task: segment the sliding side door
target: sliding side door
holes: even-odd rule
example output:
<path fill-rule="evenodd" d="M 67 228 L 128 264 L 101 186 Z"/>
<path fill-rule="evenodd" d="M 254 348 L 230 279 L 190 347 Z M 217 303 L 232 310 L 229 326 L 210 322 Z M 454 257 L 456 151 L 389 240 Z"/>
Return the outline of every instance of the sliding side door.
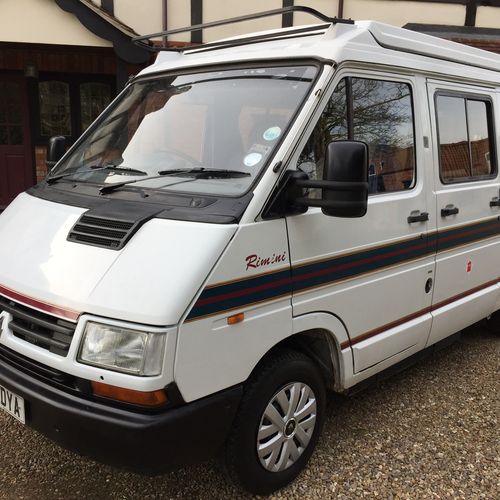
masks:
<path fill-rule="evenodd" d="M 438 232 L 435 239 L 437 249 L 436 276 L 432 307 L 434 316 L 432 329 L 428 344 L 432 344 L 492 313 L 498 307 L 500 274 L 500 223 L 498 159 L 496 138 L 499 131 L 496 95 L 491 89 L 428 80 L 428 90 L 434 139 L 433 144 L 436 160 L 435 172 Z"/>

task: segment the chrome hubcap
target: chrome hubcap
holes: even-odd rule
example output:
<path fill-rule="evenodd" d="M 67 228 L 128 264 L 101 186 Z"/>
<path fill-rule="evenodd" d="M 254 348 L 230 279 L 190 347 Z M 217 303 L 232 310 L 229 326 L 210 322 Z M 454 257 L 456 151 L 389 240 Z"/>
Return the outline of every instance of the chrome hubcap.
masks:
<path fill-rule="evenodd" d="M 265 469 L 272 472 L 278 472 L 286 469 L 295 463 L 303 453 L 307 447 L 314 431 L 316 420 L 317 405 L 315 396 L 311 388 L 306 384 L 295 382 L 284 387 L 274 395 L 266 407 L 260 422 L 257 438 L 257 452 L 260 462 Z"/>

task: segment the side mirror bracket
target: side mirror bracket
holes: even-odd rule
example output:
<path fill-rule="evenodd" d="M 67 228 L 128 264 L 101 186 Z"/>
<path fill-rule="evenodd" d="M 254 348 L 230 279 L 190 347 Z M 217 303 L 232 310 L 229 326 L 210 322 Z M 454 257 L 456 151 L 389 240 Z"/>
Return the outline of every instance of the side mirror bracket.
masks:
<path fill-rule="evenodd" d="M 273 219 L 287 216 L 298 215 L 307 212 L 307 206 L 297 201 L 303 196 L 303 189 L 298 184 L 298 182 L 307 180 L 309 175 L 299 170 L 287 170 L 280 181 L 272 197 L 265 207 L 262 213 L 263 219 Z"/>

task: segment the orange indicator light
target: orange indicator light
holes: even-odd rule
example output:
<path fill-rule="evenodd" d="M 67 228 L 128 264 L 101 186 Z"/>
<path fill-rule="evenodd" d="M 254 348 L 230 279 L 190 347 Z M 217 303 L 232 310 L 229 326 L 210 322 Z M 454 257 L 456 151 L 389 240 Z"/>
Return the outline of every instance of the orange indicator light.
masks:
<path fill-rule="evenodd" d="M 92 381 L 91 383 L 93 394 L 95 395 L 129 403 L 145 406 L 156 407 L 164 405 L 167 401 L 165 390 L 159 390 L 151 392 L 145 392 L 122 388 L 98 382 Z"/>
<path fill-rule="evenodd" d="M 227 318 L 227 324 L 230 325 L 234 325 L 243 321 L 245 316 L 244 317 L 244 313 L 238 313 L 236 314 L 231 316 Z"/>

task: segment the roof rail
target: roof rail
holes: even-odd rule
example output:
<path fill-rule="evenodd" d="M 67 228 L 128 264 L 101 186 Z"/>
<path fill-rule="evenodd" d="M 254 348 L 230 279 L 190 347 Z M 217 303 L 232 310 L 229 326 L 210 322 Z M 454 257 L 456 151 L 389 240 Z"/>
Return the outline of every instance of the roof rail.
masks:
<path fill-rule="evenodd" d="M 326 24 L 322 26 L 316 26 L 276 32 L 261 34 L 250 38 L 253 42 L 267 39 L 271 39 L 284 34 L 289 35 L 328 27 L 330 25 L 339 23 L 348 24 L 354 24 L 354 20 L 337 18 L 335 17 L 331 18 L 312 8 L 303 6 L 291 6 L 235 17 L 229 19 L 209 22 L 186 27 L 173 29 L 142 36 L 135 37 L 131 40 L 136 44 L 152 52 L 167 51 L 174 51 L 181 52 L 187 50 L 192 50 L 197 48 L 193 46 L 175 47 L 176 48 L 156 46 L 150 44 L 151 39 L 161 37 L 165 38 L 169 35 L 200 30 L 224 25 L 233 24 L 250 20 L 296 12 L 300 12 L 308 14 L 319 19 Z M 226 40 L 198 46 L 198 48 L 206 48 L 218 46 L 225 47 L 233 45 L 240 45 L 243 40 L 251 40 L 247 37 L 243 38 L 234 38 L 230 40 Z"/>

